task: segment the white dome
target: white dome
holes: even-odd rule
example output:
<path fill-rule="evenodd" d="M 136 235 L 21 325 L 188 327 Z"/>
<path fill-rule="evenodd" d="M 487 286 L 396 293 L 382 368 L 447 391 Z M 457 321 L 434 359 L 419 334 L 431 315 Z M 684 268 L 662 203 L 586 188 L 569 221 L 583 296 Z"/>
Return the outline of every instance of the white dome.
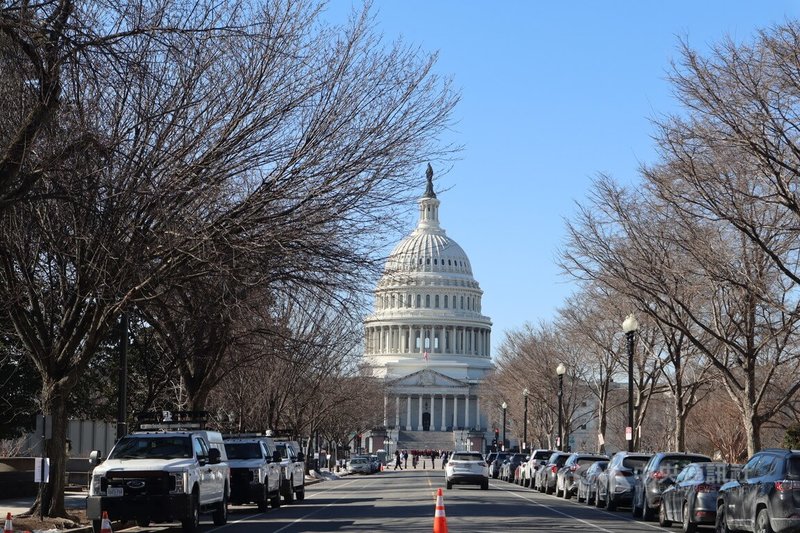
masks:
<path fill-rule="evenodd" d="M 412 234 L 403 239 L 394 249 L 388 258 L 385 267 L 385 273 L 390 274 L 424 272 L 452 272 L 472 276 L 471 265 L 465 252 L 454 240 L 446 236 L 443 230 L 436 232 L 415 230 Z"/>

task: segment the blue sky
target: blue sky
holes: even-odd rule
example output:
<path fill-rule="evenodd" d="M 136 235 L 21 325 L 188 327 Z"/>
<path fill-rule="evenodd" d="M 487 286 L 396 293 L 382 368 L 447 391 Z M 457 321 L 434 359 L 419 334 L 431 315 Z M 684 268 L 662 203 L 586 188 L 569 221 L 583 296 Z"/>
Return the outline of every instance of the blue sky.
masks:
<path fill-rule="evenodd" d="M 729 36 L 738 41 L 750 41 L 758 30 L 800 16 L 800 3 L 788 1 L 588 1 L 540 2 L 536 1 L 376 0 L 374 6 L 379 31 L 390 41 L 398 37 L 441 55 L 435 72 L 452 76 L 463 97 L 453 116 L 457 123 L 447 140 L 465 146 L 460 158 L 446 174 L 437 173 L 436 190 L 450 189 L 439 195 L 441 224 L 469 255 L 475 276 L 484 291 L 483 312 L 493 320 L 493 348 L 497 348 L 508 330 L 551 318 L 575 287 L 556 267 L 556 255 L 565 238 L 564 221 L 575 212 L 575 202 L 585 199 L 592 178 L 603 172 L 626 183 L 636 183 L 639 164 L 654 161 L 651 117 L 678 111 L 665 75 L 677 53 L 678 37 L 686 38 L 693 47 L 701 51 Z M 327 16 L 336 21 L 354 4 L 349 0 L 331 0 Z M 409 232 L 414 227 L 416 215 L 412 210 L 408 223 Z M 424 170 L 418 173 L 423 188 Z"/>

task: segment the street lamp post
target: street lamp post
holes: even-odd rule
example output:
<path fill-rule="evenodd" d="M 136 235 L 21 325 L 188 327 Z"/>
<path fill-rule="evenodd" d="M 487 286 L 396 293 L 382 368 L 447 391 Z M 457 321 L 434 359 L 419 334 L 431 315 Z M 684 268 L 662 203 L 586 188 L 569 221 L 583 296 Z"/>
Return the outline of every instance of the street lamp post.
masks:
<path fill-rule="evenodd" d="M 566 371 L 566 367 L 563 363 L 559 363 L 556 370 L 559 379 L 558 400 L 558 450 L 563 452 L 563 430 L 562 415 L 563 377 Z"/>
<path fill-rule="evenodd" d="M 628 362 L 628 426 L 626 429 L 626 438 L 628 441 L 628 450 L 629 452 L 634 450 L 633 434 L 634 420 L 633 391 L 633 360 L 635 335 L 638 328 L 638 322 L 633 314 L 629 314 L 625 319 L 622 325 L 622 328 L 626 335 L 627 340 Z"/>
<path fill-rule="evenodd" d="M 523 450 L 527 449 L 527 432 L 528 400 L 529 390 L 525 387 L 523 391 L 524 403 L 523 438 Z"/>
<path fill-rule="evenodd" d="M 505 451 L 506 437 L 506 417 L 507 403 L 503 402 L 501 406 L 503 410 L 503 426 L 502 439 L 503 437 L 502 446 L 501 450 Z"/>

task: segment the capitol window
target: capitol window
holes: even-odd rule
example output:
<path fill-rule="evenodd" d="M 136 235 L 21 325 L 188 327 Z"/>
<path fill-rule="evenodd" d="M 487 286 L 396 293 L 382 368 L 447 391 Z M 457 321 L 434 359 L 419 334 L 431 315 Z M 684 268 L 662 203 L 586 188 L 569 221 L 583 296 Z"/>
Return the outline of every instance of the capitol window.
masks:
<path fill-rule="evenodd" d="M 464 298 L 465 297 L 461 296 L 460 301 L 460 306 L 463 311 L 464 308 Z"/>
<path fill-rule="evenodd" d="M 448 308 L 448 295 L 445 295 L 444 298 L 444 308 Z"/>
<path fill-rule="evenodd" d="M 440 307 L 439 303 L 439 295 L 436 295 L 435 298 L 435 307 L 438 308 Z"/>
<path fill-rule="evenodd" d="M 419 308 L 421 307 L 421 295 L 417 295 L 416 307 Z"/>
<path fill-rule="evenodd" d="M 411 308 L 412 306 L 412 298 L 411 294 L 407 294 L 406 305 L 406 307 Z"/>
<path fill-rule="evenodd" d="M 430 297 L 430 295 L 426 295 L 425 306 L 426 308 L 430 308 L 431 304 Z"/>

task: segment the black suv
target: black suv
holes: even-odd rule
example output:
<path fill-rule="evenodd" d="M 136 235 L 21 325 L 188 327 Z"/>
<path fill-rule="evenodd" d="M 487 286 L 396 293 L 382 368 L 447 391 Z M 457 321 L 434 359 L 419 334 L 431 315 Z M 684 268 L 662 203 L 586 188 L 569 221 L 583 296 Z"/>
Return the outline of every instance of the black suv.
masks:
<path fill-rule="evenodd" d="M 718 490 L 716 521 L 716 532 L 727 532 L 735 530 L 784 532 L 800 530 L 800 452 L 783 449 L 767 449 L 753 455 L 740 472 L 737 480 L 726 483 Z"/>
<path fill-rule="evenodd" d="M 673 483 L 676 477 L 686 465 L 691 463 L 710 462 L 711 458 L 705 455 L 679 452 L 661 452 L 653 455 L 645 466 L 640 475 L 636 476 L 633 494 L 632 513 L 634 517 L 639 517 L 645 520 L 653 520 L 658 514 L 660 508 L 662 492 Z"/>

